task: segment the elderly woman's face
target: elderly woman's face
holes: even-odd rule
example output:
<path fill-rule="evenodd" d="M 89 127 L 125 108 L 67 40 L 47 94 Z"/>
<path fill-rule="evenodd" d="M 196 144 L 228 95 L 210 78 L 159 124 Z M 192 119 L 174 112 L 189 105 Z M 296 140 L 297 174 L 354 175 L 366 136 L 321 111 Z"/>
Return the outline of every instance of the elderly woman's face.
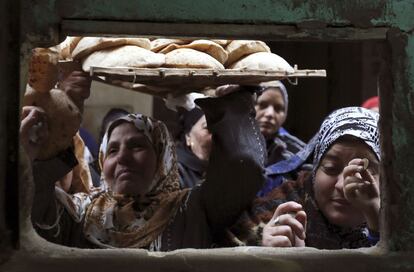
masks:
<path fill-rule="evenodd" d="M 258 99 L 255 107 L 256 111 L 256 119 L 259 125 L 261 132 L 266 139 L 269 139 L 274 136 L 281 126 L 282 126 L 286 119 L 285 109 L 286 107 L 282 94 L 278 88 L 268 88 Z"/>
<path fill-rule="evenodd" d="M 207 128 L 207 124 L 206 119 L 204 114 L 194 125 L 186 136 L 186 144 L 192 151 L 200 160 L 208 160 L 210 154 L 212 142 L 212 138 L 211 134 Z"/>
<path fill-rule="evenodd" d="M 106 156 L 103 163 L 103 173 L 108 184 L 114 193 L 124 194 L 134 196 L 143 195 L 149 191 L 154 177 L 157 165 L 157 156 L 152 144 L 149 140 L 143 133 L 139 132 L 133 124 L 125 122 L 114 128 L 110 136 L 108 143 Z"/>
<path fill-rule="evenodd" d="M 369 167 L 368 169 L 378 183 L 379 181 L 379 162 L 372 150 L 364 143 L 355 139 L 352 141 L 338 141 L 331 146 L 321 160 L 316 172 L 314 183 L 314 187 L 315 199 L 320 210 L 328 220 L 332 224 L 344 227 L 355 227 L 365 222 L 364 216 L 361 211 L 353 206 L 345 198 L 343 190 L 343 181 L 344 183 L 343 170 L 353 158 L 367 158 L 369 161 Z"/>

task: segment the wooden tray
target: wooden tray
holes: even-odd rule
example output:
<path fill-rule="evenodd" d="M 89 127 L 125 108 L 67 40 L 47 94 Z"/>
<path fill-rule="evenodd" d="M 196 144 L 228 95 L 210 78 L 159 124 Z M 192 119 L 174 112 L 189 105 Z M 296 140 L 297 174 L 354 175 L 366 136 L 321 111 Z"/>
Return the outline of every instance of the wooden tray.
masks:
<path fill-rule="evenodd" d="M 227 84 L 256 85 L 262 82 L 275 80 L 304 78 L 311 77 L 326 77 L 326 70 L 299 70 L 295 65 L 295 72 L 289 73 L 277 71 L 257 70 L 239 70 L 229 69 L 223 70 L 184 68 L 116 68 L 90 67 L 90 73 L 93 79 L 132 90 L 158 96 L 165 96 L 169 93 L 178 95 L 190 92 L 201 91 L 208 87 L 213 88 L 218 86 Z"/>

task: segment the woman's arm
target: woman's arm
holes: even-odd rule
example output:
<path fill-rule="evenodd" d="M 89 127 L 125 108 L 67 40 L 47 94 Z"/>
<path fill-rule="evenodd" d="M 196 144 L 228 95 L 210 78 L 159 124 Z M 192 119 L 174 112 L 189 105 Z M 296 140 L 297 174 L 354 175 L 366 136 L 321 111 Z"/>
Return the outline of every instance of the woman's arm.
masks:
<path fill-rule="evenodd" d="M 251 93 L 241 89 L 219 98 L 200 99 L 195 102 L 203 109 L 206 116 L 208 127 L 212 134 L 213 142 L 206 179 L 201 188 L 202 198 L 210 226 L 217 231 L 233 224 L 242 211 L 247 208 L 264 182 L 263 172 L 264 168 L 265 143 L 255 120 L 255 113 Z"/>

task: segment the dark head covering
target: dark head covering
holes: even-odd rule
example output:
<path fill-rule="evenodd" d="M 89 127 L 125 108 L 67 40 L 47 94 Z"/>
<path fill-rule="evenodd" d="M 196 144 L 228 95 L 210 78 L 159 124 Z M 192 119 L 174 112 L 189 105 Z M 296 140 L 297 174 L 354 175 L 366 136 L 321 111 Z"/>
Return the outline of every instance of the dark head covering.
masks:
<path fill-rule="evenodd" d="M 123 109 L 119 108 L 111 108 L 105 115 L 103 119 L 101 124 L 101 128 L 99 136 L 100 136 L 100 141 L 102 141 L 102 139 L 110 123 L 115 120 L 125 115 L 129 114 L 129 112 Z"/>
<path fill-rule="evenodd" d="M 176 134 L 176 139 L 181 141 L 185 141 L 185 135 L 189 133 L 197 121 L 201 119 L 204 114 L 204 113 L 200 108 L 196 107 L 189 111 L 185 110 L 187 109 L 180 108 L 179 111 L 179 130 L 177 136 Z"/>

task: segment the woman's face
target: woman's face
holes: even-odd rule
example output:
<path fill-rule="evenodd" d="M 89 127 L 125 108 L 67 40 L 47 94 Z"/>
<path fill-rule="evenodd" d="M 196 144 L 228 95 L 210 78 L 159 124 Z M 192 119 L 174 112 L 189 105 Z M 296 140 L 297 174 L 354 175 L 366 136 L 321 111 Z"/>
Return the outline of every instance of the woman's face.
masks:
<path fill-rule="evenodd" d="M 345 227 L 355 227 L 365 222 L 363 215 L 360 210 L 354 207 L 345 199 L 343 189 L 343 170 L 353 158 L 366 158 L 370 161 L 368 170 L 372 173 L 376 181 L 379 182 L 379 162 L 375 155 L 366 144 L 358 140 L 354 140 L 338 141 L 331 146 L 321 160 L 316 172 L 314 183 L 314 187 L 315 199 L 319 208 L 329 222 L 335 225 Z"/>
<path fill-rule="evenodd" d="M 114 193 L 124 194 L 134 196 L 143 195 L 149 191 L 154 177 L 157 166 L 157 156 L 152 144 L 147 137 L 136 128 L 133 124 L 125 122 L 114 128 L 110 136 L 108 143 L 106 156 L 103 163 L 103 172 L 108 185 Z"/>
<path fill-rule="evenodd" d="M 212 138 L 211 134 L 208 130 L 205 115 L 203 115 L 193 126 L 188 134 L 186 134 L 186 143 L 187 145 L 197 157 L 201 160 L 207 161 L 209 158 L 212 142 Z"/>
<path fill-rule="evenodd" d="M 282 94 L 278 88 L 268 88 L 258 99 L 255 107 L 256 111 L 256 119 L 258 122 L 261 132 L 266 139 L 273 137 L 286 120 L 286 115 L 285 110 L 286 106 Z"/>

